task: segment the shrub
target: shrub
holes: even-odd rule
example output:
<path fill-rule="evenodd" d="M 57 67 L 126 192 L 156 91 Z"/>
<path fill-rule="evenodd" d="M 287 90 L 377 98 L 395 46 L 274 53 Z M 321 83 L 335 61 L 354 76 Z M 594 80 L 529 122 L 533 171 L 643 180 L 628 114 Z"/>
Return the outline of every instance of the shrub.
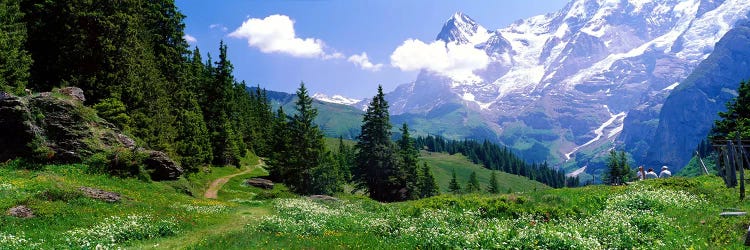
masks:
<path fill-rule="evenodd" d="M 146 181 L 150 180 L 147 173 L 144 169 L 143 163 L 148 156 L 147 154 L 134 149 L 117 148 L 117 149 L 109 151 L 105 151 L 94 154 L 86 159 L 84 163 L 89 166 L 87 170 L 91 173 L 105 173 L 123 177 L 138 177 L 138 178 Z"/>

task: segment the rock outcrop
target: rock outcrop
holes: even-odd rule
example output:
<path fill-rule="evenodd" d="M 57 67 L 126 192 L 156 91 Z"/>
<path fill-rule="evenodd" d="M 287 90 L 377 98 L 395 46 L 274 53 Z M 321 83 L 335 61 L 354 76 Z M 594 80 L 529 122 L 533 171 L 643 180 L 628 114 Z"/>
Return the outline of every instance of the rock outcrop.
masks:
<path fill-rule="evenodd" d="M 183 169 L 163 152 L 148 150 L 137 147 L 135 141 L 118 130 L 115 126 L 96 115 L 96 111 L 82 105 L 85 100 L 82 89 L 74 87 L 68 87 L 52 92 L 47 92 L 21 97 L 0 91 L 0 126 L 3 130 L 0 134 L 0 162 L 16 158 L 25 158 L 44 163 L 80 163 L 92 155 L 102 152 L 108 152 L 128 150 L 146 155 L 145 160 L 141 162 L 154 180 L 175 180 L 183 173 Z"/>
<path fill-rule="evenodd" d="M 267 189 L 273 189 L 274 185 L 275 184 L 271 181 L 266 179 L 260 178 L 252 178 L 246 180 L 246 184 L 252 186 Z"/>
<path fill-rule="evenodd" d="M 18 205 L 20 206 L 13 207 L 8 210 L 7 215 L 16 217 L 21 218 L 30 218 L 34 217 L 33 211 L 29 208 L 23 205 Z"/>
<path fill-rule="evenodd" d="M 148 151 L 148 157 L 145 161 L 146 168 L 150 173 L 151 179 L 156 181 L 169 180 L 175 180 L 179 178 L 184 172 L 182 168 L 174 161 L 170 158 L 164 153 L 159 151 Z"/>
<path fill-rule="evenodd" d="M 80 187 L 79 190 L 82 191 L 85 196 L 90 198 L 104 201 L 112 203 L 117 202 L 121 200 L 121 195 L 118 193 L 105 191 L 100 189 L 93 188 L 87 187 Z"/>

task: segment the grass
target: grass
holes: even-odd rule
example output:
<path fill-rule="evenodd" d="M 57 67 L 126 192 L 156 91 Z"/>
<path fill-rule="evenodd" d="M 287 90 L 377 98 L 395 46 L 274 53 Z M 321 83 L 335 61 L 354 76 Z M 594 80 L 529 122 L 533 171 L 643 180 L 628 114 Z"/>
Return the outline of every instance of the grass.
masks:
<path fill-rule="evenodd" d="M 721 218 L 717 215 L 724 207 L 736 207 L 746 210 L 750 207 L 746 202 L 737 202 L 734 190 L 723 188 L 720 178 L 706 176 L 692 179 L 678 178 L 644 181 L 625 187 L 595 186 L 571 189 L 551 189 L 523 194 L 440 196 L 416 201 L 391 204 L 382 204 L 359 198 L 346 198 L 340 201 L 316 201 L 305 198 L 279 199 L 272 201 L 274 213 L 246 226 L 244 230 L 207 238 L 204 243 L 193 246 L 189 249 L 253 249 L 276 248 L 337 249 L 355 248 L 360 249 L 455 249 L 453 248 L 591 249 L 743 249 L 744 233 L 748 217 Z"/>
<path fill-rule="evenodd" d="M 2 192 L 3 199 L 0 203 L 0 210 L 5 211 L 12 206 L 26 205 L 34 211 L 36 218 L 22 219 L 6 216 L 0 217 L 0 232 L 12 235 L 23 235 L 30 243 L 24 247 L 48 249 L 76 247 L 83 243 L 79 241 L 69 241 L 78 231 L 90 228 L 109 228 L 112 233 L 106 236 L 118 239 L 114 242 L 98 242 L 106 245 L 110 243 L 125 244 L 132 240 L 172 235 L 190 225 L 210 224 L 213 218 L 174 207 L 183 204 L 189 204 L 195 206 L 230 206 L 222 202 L 197 200 L 175 189 L 170 182 L 149 183 L 134 179 L 123 179 L 102 175 L 91 175 L 85 173 L 85 166 L 77 165 L 55 165 L 46 167 L 40 171 L 33 171 L 4 169 L 0 170 L 0 182 L 7 187 Z M 123 201 L 115 203 L 108 203 L 88 198 L 76 190 L 80 186 L 94 187 L 122 194 Z M 116 229 L 131 222 L 138 224 L 159 223 L 163 221 L 175 222 L 163 228 L 148 229 L 141 235 L 121 236 Z M 123 222 L 122 220 L 131 216 L 146 216 L 143 218 Z"/>
<path fill-rule="evenodd" d="M 431 168 L 442 193 L 448 192 L 448 186 L 452 175 L 452 171 L 455 170 L 459 184 L 463 187 L 465 187 L 472 172 L 476 172 L 478 179 L 483 190 L 487 189 L 492 171 L 478 164 L 474 164 L 464 156 L 460 154 L 451 155 L 444 153 L 423 152 L 421 154 L 421 160 L 425 161 Z M 539 182 L 531 180 L 525 177 L 506 173 L 499 171 L 495 171 L 501 192 L 521 192 L 548 189 L 549 187 Z"/>
<path fill-rule="evenodd" d="M 221 191 L 217 200 L 201 198 L 211 179 L 239 172 L 241 168 L 231 167 L 211 168 L 210 172 L 197 172 L 177 181 L 149 182 L 133 178 L 119 178 L 101 174 L 90 174 L 85 165 L 49 165 L 39 167 L 35 170 L 15 169 L 13 164 L 0 165 L 0 210 L 5 211 L 17 205 L 24 205 L 32 209 L 36 216 L 27 220 L 4 215 L 0 216 L 0 249 L 63 249 L 74 248 L 92 249 L 97 247 L 112 248 L 128 247 L 141 248 L 161 245 L 167 248 L 181 248 L 207 235 L 218 234 L 240 228 L 252 219 L 269 213 L 269 206 L 260 198 L 290 196 L 283 186 L 278 186 L 275 190 L 267 191 L 245 186 L 240 183 L 246 178 L 268 174 L 261 168 L 256 168 L 250 173 L 231 179 Z M 93 187 L 122 194 L 121 202 L 109 203 L 86 197 L 77 189 L 82 186 Z M 257 157 L 248 155 L 243 164 L 257 161 Z"/>
<path fill-rule="evenodd" d="M 168 182 L 147 182 L 132 178 L 117 178 L 105 175 L 88 174 L 84 165 L 48 165 L 34 170 L 16 169 L 9 165 L 0 165 L 0 211 L 18 205 L 26 205 L 34 210 L 35 218 L 23 219 L 0 215 L 0 249 L 93 249 L 97 245 L 107 248 L 154 249 L 265 249 L 269 248 L 314 249 L 422 249 L 471 248 L 612 249 L 640 248 L 651 249 L 693 248 L 698 249 L 742 249 L 749 217 L 719 217 L 718 213 L 729 207 L 750 212 L 750 203 L 738 201 L 737 189 L 727 189 L 720 178 L 712 176 L 647 180 L 628 186 L 590 186 L 579 188 L 549 189 L 517 176 L 498 176 L 501 184 L 513 185 L 514 193 L 494 195 L 483 194 L 445 195 L 414 201 L 387 204 L 375 202 L 361 196 L 341 194 L 338 201 L 320 201 L 291 195 L 282 184 L 268 191 L 245 185 L 243 179 L 267 174 L 262 168 L 254 168 L 251 172 L 231 179 L 222 187 L 216 200 L 201 198 L 203 189 L 210 180 L 238 172 L 245 168 L 223 167 L 193 174 L 186 179 Z M 424 156 L 442 183 L 455 167 L 463 185 L 470 171 L 476 171 L 485 187 L 488 171 L 458 155 L 430 154 Z M 76 191 L 81 185 L 121 193 L 124 197 L 121 202 L 109 203 L 88 198 Z M 257 158 L 248 157 L 243 163 L 257 162 Z"/>

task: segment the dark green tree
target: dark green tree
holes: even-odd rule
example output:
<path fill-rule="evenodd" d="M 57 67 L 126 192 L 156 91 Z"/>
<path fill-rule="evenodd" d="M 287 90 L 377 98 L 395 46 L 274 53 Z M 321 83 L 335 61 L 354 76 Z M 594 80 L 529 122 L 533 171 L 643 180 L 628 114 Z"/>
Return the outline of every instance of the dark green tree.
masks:
<path fill-rule="evenodd" d="M 325 194 L 330 195 L 343 191 L 343 182 L 342 175 L 340 171 L 340 167 L 332 153 L 329 151 L 323 151 L 320 164 L 312 169 L 312 190 L 308 193 L 315 194 Z"/>
<path fill-rule="evenodd" d="M 496 172 L 494 171 L 492 171 L 492 173 L 490 177 L 489 183 L 487 191 L 492 194 L 497 194 L 500 192 L 499 188 L 499 184 L 497 180 Z"/>
<path fill-rule="evenodd" d="M 726 103 L 727 110 L 724 112 L 719 112 L 720 119 L 715 121 L 714 126 L 712 129 L 710 139 L 727 140 L 735 140 L 738 136 L 741 138 L 750 138 L 750 85 L 748 82 L 742 81 L 738 89 L 738 96 Z"/>
<path fill-rule="evenodd" d="M 419 151 L 415 148 L 413 139 L 410 137 L 408 125 L 404 123 L 400 131 L 402 135 L 397 144 L 399 149 L 398 153 L 399 155 L 401 165 L 400 167 L 401 175 L 405 183 L 401 185 L 405 185 L 407 190 L 406 199 L 414 199 L 418 198 L 420 194 L 418 185 L 419 179 L 417 168 L 419 155 Z"/>
<path fill-rule="evenodd" d="M 343 180 L 350 181 L 352 177 L 351 171 L 355 164 L 355 152 L 352 146 L 348 145 L 344 142 L 342 137 L 340 135 L 339 140 L 339 146 L 338 151 L 336 154 L 336 158 L 338 162 L 342 176 Z"/>
<path fill-rule="evenodd" d="M 607 167 L 602 175 L 602 179 L 603 183 L 611 185 L 621 185 L 630 180 L 633 174 L 628 162 L 627 157 L 624 151 L 619 153 L 615 150 L 611 150 L 608 158 Z"/>
<path fill-rule="evenodd" d="M 295 105 L 296 112 L 289 123 L 290 135 L 293 141 L 289 157 L 290 159 L 290 165 L 288 171 L 294 173 L 294 177 L 285 180 L 292 190 L 299 193 L 309 193 L 312 189 L 312 169 L 318 166 L 321 162 L 320 156 L 324 150 L 322 139 L 322 134 L 314 122 L 315 117 L 317 117 L 318 111 L 312 105 L 312 101 L 303 82 L 296 92 L 297 98 Z"/>
<path fill-rule="evenodd" d="M 450 192 L 454 194 L 458 194 L 462 193 L 460 184 L 458 182 L 456 175 L 455 169 L 453 169 L 452 172 L 452 177 L 449 184 L 449 192 Z"/>
<path fill-rule="evenodd" d="M 438 195 L 440 194 L 439 187 L 427 163 L 423 163 L 420 175 L 419 187 L 420 189 L 420 198 L 424 198 Z"/>
<path fill-rule="evenodd" d="M 203 86 L 202 90 L 205 98 L 203 109 L 204 118 L 211 138 L 212 151 L 214 156 L 213 163 L 224 165 L 237 164 L 243 150 L 241 148 L 242 144 L 241 137 L 235 129 L 235 122 L 230 120 L 233 116 L 234 107 L 233 98 L 234 79 L 232 74 L 233 66 L 227 57 L 227 46 L 221 41 L 220 46 L 219 61 L 215 62 L 215 68 L 207 65 L 206 70 L 211 76 Z"/>
<path fill-rule="evenodd" d="M 632 170 L 630 165 L 626 154 L 625 151 L 620 151 L 618 155 L 618 163 L 621 169 L 620 172 L 622 183 L 623 184 L 630 181 L 635 178 L 635 172 Z"/>
<path fill-rule="evenodd" d="M 122 130 L 129 131 L 132 121 L 130 117 L 127 113 L 127 109 L 124 103 L 116 98 L 106 98 L 101 101 L 93 106 L 99 116 L 112 123 L 120 129 Z"/>
<path fill-rule="evenodd" d="M 289 122 L 289 134 L 292 139 L 290 146 L 289 155 L 286 155 L 288 162 L 288 166 L 281 172 L 285 173 L 284 181 L 292 191 L 302 194 L 329 193 L 340 191 L 341 178 L 338 167 L 330 153 L 326 152 L 322 132 L 314 122 L 318 112 L 312 105 L 313 100 L 311 99 L 303 82 L 297 90 L 297 100 L 295 103 L 296 112 Z"/>
<path fill-rule="evenodd" d="M 356 156 L 356 166 L 353 171 L 353 179 L 358 189 L 366 189 L 369 193 L 370 197 L 379 201 L 398 201 L 406 199 L 407 190 L 402 176 L 396 156 L 395 146 L 391 140 L 391 127 L 388 109 L 388 104 L 384 97 L 382 86 L 379 86 L 377 94 L 373 97 L 363 118 L 363 122 L 361 128 L 361 133 L 358 137 L 358 141 L 355 147 L 357 151 Z"/>
<path fill-rule="evenodd" d="M 481 189 L 481 187 L 477 178 L 476 172 L 474 170 L 470 175 L 467 184 L 466 188 L 466 192 L 469 193 L 479 192 Z"/>
<path fill-rule="evenodd" d="M 0 0 L 0 90 L 17 94 L 23 94 L 28 81 L 31 62 L 31 56 L 25 49 L 25 44 L 27 37 L 26 25 L 23 21 L 23 14 L 20 8 L 21 0 Z"/>
<path fill-rule="evenodd" d="M 288 155 L 291 153 L 291 148 L 292 140 L 288 126 L 287 116 L 284 112 L 283 107 L 279 107 L 272 123 L 271 152 L 268 163 L 269 171 L 269 176 L 272 180 L 280 182 L 281 181 L 288 177 L 286 169 L 290 167 Z"/>

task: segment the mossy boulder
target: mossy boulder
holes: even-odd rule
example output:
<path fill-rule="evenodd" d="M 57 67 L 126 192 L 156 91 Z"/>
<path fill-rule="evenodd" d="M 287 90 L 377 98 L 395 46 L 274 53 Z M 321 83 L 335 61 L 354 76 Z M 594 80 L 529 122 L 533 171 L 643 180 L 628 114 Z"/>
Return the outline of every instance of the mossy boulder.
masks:
<path fill-rule="evenodd" d="M 4 131 L 0 132 L 0 162 L 18 158 L 24 158 L 41 163 L 81 163 L 96 155 L 109 155 L 113 152 L 130 151 L 148 156 L 134 164 L 146 167 L 153 180 L 170 180 L 177 179 L 183 172 L 182 168 L 163 152 L 148 150 L 137 147 L 135 141 L 120 131 L 112 124 L 97 116 L 96 111 L 83 105 L 85 98 L 81 89 L 73 87 L 21 97 L 0 91 L 0 128 Z M 110 165 L 105 159 L 101 164 Z"/>

